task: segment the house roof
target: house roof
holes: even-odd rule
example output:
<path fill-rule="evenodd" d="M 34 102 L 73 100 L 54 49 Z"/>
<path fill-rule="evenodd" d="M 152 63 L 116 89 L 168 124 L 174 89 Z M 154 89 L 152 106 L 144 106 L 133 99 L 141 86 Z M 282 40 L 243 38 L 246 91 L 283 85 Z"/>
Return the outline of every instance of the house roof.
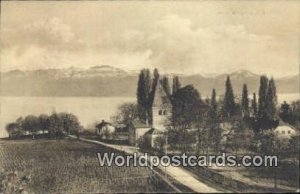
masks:
<path fill-rule="evenodd" d="M 150 128 L 149 125 L 147 125 L 144 123 L 138 120 L 134 120 L 136 121 L 132 121 L 131 123 L 134 127 L 135 128 Z"/>
<path fill-rule="evenodd" d="M 288 123 L 284 122 L 281 120 L 280 120 L 278 125 L 275 129 L 279 128 L 279 127 L 283 128 L 281 127 L 287 127 L 291 128 L 295 130 L 299 130 L 298 131 L 300 130 L 298 129 L 297 128 L 293 126 Z"/>
<path fill-rule="evenodd" d="M 102 122 L 96 125 L 96 128 L 101 128 L 106 125 L 112 125 L 112 124 L 103 120 L 102 121 Z"/>
<path fill-rule="evenodd" d="M 164 133 L 154 128 L 151 128 L 150 130 L 145 133 L 145 135 L 153 135 L 158 134 L 162 134 Z"/>

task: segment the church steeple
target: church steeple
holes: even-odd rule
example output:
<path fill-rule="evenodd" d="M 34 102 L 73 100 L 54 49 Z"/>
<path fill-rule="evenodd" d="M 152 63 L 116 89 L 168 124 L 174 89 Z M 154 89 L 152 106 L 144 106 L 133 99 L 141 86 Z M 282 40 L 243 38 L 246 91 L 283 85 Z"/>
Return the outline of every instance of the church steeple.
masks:
<path fill-rule="evenodd" d="M 159 82 L 157 85 L 154 96 L 154 98 L 152 106 L 152 124 L 153 128 L 163 131 L 165 130 L 165 124 L 169 116 L 171 115 L 171 111 L 172 109 L 170 97 L 166 92 L 163 87 L 161 83 Z"/>

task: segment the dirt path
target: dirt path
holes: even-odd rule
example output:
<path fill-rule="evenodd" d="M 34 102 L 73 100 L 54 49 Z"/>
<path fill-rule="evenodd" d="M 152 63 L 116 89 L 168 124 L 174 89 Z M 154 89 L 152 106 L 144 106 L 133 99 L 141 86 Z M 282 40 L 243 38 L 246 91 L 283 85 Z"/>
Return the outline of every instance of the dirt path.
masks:
<path fill-rule="evenodd" d="M 184 185 L 194 191 L 198 193 L 211 193 L 222 192 L 218 190 L 209 186 L 193 177 L 189 172 L 181 167 L 177 167 L 171 166 L 165 167 L 161 165 L 157 167 L 163 171 L 167 173 L 167 175 L 173 178 L 180 183 Z M 94 140 L 90 140 L 85 138 L 80 138 L 80 140 L 87 142 L 98 144 L 113 148 L 117 150 L 123 151 L 129 154 L 137 153 L 142 156 L 142 153 L 137 151 L 136 147 L 130 146 L 119 145 L 115 145 L 109 144 Z M 70 136 L 74 138 L 76 137 L 74 136 Z"/>

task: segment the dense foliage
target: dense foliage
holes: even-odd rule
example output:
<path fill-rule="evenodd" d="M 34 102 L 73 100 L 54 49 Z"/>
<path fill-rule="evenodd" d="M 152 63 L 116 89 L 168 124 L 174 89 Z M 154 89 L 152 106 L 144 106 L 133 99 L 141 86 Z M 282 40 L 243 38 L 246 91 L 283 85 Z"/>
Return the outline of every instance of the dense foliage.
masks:
<path fill-rule="evenodd" d="M 19 138 L 30 135 L 34 138 L 37 136 L 54 137 L 62 137 L 68 134 L 77 134 L 82 128 L 76 116 L 70 113 L 66 113 L 62 112 L 63 113 L 54 113 L 50 115 L 41 114 L 40 116 L 29 115 L 24 118 L 22 117 L 18 118 L 15 122 L 9 123 L 7 124 L 6 129 L 9 134 L 10 138 Z"/>

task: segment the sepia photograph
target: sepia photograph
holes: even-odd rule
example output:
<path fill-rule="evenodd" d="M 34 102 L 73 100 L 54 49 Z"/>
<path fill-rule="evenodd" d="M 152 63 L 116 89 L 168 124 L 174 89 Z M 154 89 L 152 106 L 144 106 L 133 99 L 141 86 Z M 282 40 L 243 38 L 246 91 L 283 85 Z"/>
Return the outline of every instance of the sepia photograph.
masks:
<path fill-rule="evenodd" d="M 299 159 L 300 151 L 300 1 L 296 0 L 93 0 L 1 0 L 0 5 L 0 186 L 0 194 L 87 193 L 300 193 Z"/>

